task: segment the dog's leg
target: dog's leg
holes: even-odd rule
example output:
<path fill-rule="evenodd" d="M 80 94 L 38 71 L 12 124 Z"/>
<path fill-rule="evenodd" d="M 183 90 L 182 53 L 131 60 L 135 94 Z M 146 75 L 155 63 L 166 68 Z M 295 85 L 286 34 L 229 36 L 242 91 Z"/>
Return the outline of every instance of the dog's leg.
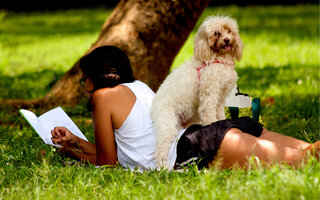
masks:
<path fill-rule="evenodd" d="M 155 153 L 155 157 L 158 167 L 168 167 L 168 155 L 173 142 L 176 141 L 179 130 L 183 126 L 190 122 L 192 117 L 196 113 L 198 105 L 198 74 L 194 67 L 202 64 L 201 62 L 197 63 L 187 62 L 172 72 L 161 85 L 157 92 L 155 97 L 153 100 L 150 112 L 154 125 L 156 146 Z"/>
<path fill-rule="evenodd" d="M 156 143 L 155 158 L 158 165 L 158 167 L 167 167 L 168 165 L 168 156 L 170 149 L 171 146 L 175 139 L 179 129 L 178 128 L 178 122 L 177 117 L 169 116 L 157 116 L 160 118 L 155 119 L 154 122 L 155 135 Z M 168 114 L 170 113 L 165 113 Z"/>
<path fill-rule="evenodd" d="M 232 89 L 236 87 L 236 81 L 238 78 L 236 72 L 233 70 L 228 73 L 229 74 L 228 78 L 229 76 L 228 82 L 227 80 L 222 90 L 224 92 L 221 95 L 221 100 L 218 107 L 218 120 L 224 120 L 225 118 L 225 112 L 224 107 L 225 109 L 226 99 L 228 95 L 229 95 L 232 90 Z"/>
<path fill-rule="evenodd" d="M 214 88 L 215 91 L 211 93 L 207 91 L 200 91 L 199 94 L 199 104 L 198 111 L 201 125 L 207 125 L 212 123 L 218 120 L 218 111 L 219 95 L 218 95 L 220 90 L 217 89 L 219 88 Z"/>
<path fill-rule="evenodd" d="M 218 111 L 217 116 L 218 120 L 224 120 L 225 118 L 225 112 L 224 107 L 225 109 L 225 103 L 224 102 L 226 101 L 224 101 L 220 103 L 218 107 Z"/>
<path fill-rule="evenodd" d="M 203 75 L 201 77 L 201 82 L 199 88 L 199 104 L 198 111 L 201 122 L 202 125 L 206 125 L 210 124 L 214 122 L 225 118 L 224 107 L 226 95 L 225 94 L 226 87 L 230 78 L 229 77 L 229 73 L 226 69 L 223 64 L 215 64 L 209 66 L 203 71 Z"/>
<path fill-rule="evenodd" d="M 220 99 L 217 110 L 217 116 L 218 120 L 224 120 L 225 118 L 225 109 L 224 111 L 225 106 L 226 98 L 229 93 L 229 89 L 226 87 L 225 87 L 220 91 L 222 91 L 220 97 Z"/>

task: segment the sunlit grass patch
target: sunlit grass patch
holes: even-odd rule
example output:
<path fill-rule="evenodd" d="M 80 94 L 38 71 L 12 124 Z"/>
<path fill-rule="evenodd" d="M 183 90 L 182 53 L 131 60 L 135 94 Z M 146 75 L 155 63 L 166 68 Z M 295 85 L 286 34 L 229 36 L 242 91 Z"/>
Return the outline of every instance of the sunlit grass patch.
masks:
<path fill-rule="evenodd" d="M 48 70 L 48 69 L 57 71 L 64 72 L 70 68 L 86 51 L 94 41 L 95 37 L 95 34 L 83 35 L 74 36 L 70 35 L 64 36 L 60 35 L 48 37 L 41 39 L 34 39 L 34 41 L 30 43 L 29 42 L 17 44 L 15 47 L 8 48 L 4 48 L 3 55 L 3 60 L 0 64 L 0 67 L 2 74 L 11 76 L 21 74 L 27 71 L 34 72 L 39 72 L 43 70 Z M 29 37 L 24 39 L 29 40 Z"/>
<path fill-rule="evenodd" d="M 111 11 L 103 9 L 82 9 L 80 10 L 74 10 L 38 13 L 40 12 L 26 13 L 16 13 L 0 11 L 2 15 L 0 26 L 0 74 L 9 75 L 17 75 L 29 71 L 29 72 L 40 71 L 48 69 L 63 72 L 69 69 L 76 61 L 81 56 L 87 51 L 93 42 L 97 39 L 99 31 L 103 23 Z"/>

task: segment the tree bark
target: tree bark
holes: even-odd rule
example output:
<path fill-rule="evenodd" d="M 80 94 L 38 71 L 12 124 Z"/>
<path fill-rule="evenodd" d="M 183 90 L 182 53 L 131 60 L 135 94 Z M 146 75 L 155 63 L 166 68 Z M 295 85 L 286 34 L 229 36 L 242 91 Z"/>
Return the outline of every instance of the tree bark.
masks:
<path fill-rule="evenodd" d="M 210 2 L 207 0 L 121 0 L 101 28 L 100 34 L 97 40 L 86 53 L 87 54 L 97 47 L 105 45 L 111 45 L 116 46 L 124 51 L 128 56 L 130 60 L 135 78 L 143 81 L 156 91 L 159 86 L 166 76 L 178 52 L 193 29 L 198 19 L 203 11 Z M 19 100 L 9 100 L 6 104 L 17 104 L 23 107 L 38 106 L 45 104 L 76 104 L 83 95 L 78 80 L 82 74 L 77 61 L 72 68 L 63 75 L 55 84 L 50 92 L 43 98 L 36 100 L 23 101 Z"/>

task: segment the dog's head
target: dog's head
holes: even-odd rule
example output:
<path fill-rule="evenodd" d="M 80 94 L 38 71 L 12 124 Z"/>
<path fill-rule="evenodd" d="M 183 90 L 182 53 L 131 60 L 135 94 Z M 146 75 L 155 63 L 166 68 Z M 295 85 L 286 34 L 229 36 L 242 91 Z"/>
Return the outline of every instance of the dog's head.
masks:
<path fill-rule="evenodd" d="M 229 17 L 225 16 L 217 16 L 213 17 L 209 17 L 203 22 L 198 31 L 195 37 L 194 50 L 194 55 L 196 60 L 204 61 L 208 61 L 212 59 L 214 55 L 223 55 L 228 54 L 232 55 L 239 61 L 241 61 L 243 44 L 240 38 L 238 28 L 237 22 L 233 19 Z"/>

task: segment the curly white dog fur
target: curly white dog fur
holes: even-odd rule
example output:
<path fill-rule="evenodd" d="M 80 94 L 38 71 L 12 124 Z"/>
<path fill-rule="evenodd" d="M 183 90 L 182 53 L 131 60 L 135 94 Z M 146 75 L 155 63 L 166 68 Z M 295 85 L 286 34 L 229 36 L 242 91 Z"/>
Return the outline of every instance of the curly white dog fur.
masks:
<path fill-rule="evenodd" d="M 166 167 L 169 150 L 172 142 L 176 139 L 179 129 L 188 125 L 198 123 L 196 124 L 206 125 L 219 120 L 225 119 L 224 107 L 226 98 L 232 89 L 236 86 L 236 82 L 238 78 L 235 68 L 235 60 L 241 61 L 242 53 L 242 49 L 243 45 L 239 35 L 237 22 L 229 17 L 225 16 L 216 16 L 207 18 L 200 27 L 195 37 L 194 48 L 194 57 L 189 61 L 183 64 L 178 68 L 171 72 L 161 85 L 152 103 L 151 110 L 151 116 L 153 120 L 156 137 L 156 147 L 155 158 L 159 167 Z"/>

